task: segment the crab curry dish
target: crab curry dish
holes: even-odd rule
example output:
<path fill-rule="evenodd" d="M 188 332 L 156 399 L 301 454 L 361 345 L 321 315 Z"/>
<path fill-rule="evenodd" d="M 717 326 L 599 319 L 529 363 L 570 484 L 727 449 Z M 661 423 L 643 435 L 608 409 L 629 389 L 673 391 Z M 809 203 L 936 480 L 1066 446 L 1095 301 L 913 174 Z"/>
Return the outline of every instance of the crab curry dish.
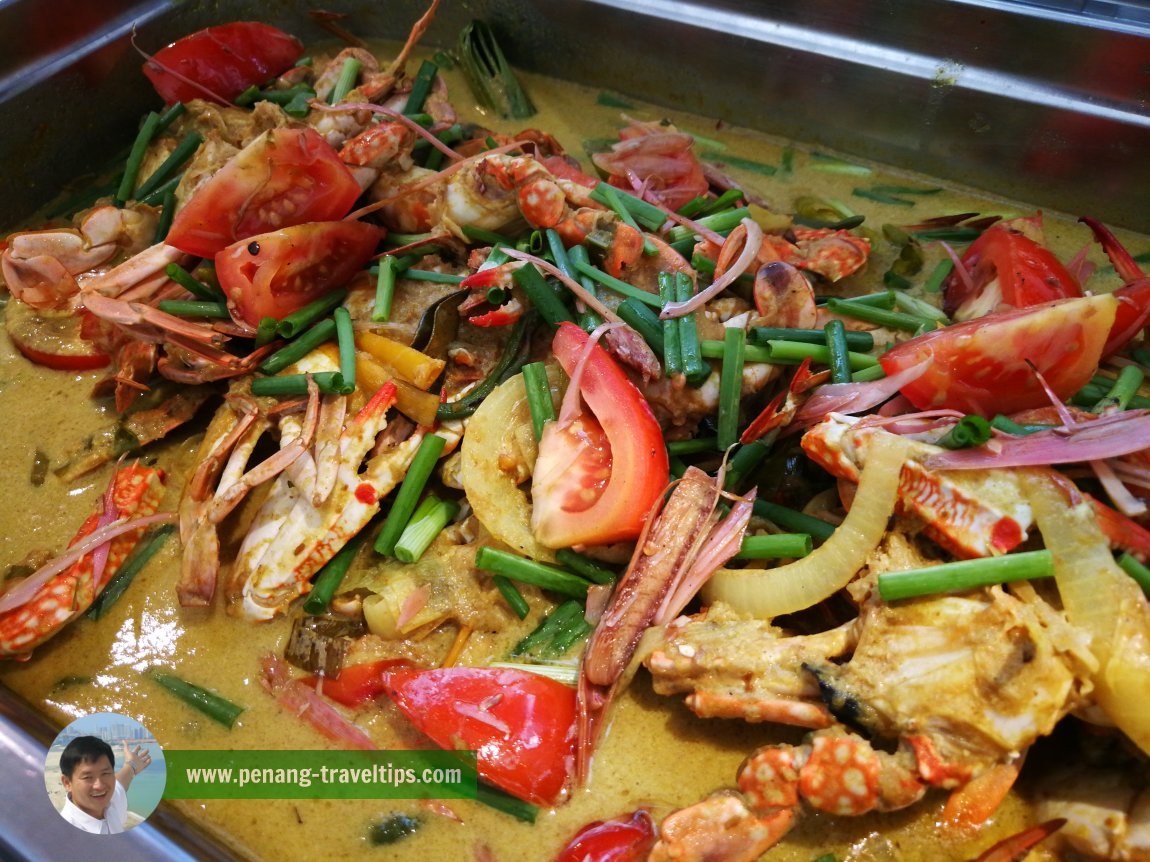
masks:
<path fill-rule="evenodd" d="M 141 62 L 157 96 L 118 160 L 2 234 L 4 430 L 0 682 L 59 723 L 98 711 L 142 720 L 165 749 L 199 751 L 474 751 L 472 798 L 172 798 L 168 802 L 241 858 L 575 860 L 1150 860 L 1150 531 L 1149 278 L 1139 266 L 1150 240 L 1082 213 L 1064 216 L 709 120 L 509 69 L 489 26 L 474 21 L 451 52 L 419 47 L 435 3 L 402 44 L 304 44 L 264 22 L 238 21 L 187 35 Z"/>

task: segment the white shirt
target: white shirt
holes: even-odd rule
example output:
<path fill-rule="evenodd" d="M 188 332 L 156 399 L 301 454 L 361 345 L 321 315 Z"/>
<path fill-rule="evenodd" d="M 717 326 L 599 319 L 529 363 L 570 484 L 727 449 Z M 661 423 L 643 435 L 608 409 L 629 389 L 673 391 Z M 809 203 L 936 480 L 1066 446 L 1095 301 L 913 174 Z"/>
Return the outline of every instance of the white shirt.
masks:
<path fill-rule="evenodd" d="M 126 793 L 119 781 L 115 781 L 115 787 L 111 802 L 106 810 L 104 819 L 97 819 L 84 812 L 71 801 L 70 795 L 60 812 L 62 817 L 74 826 L 86 832 L 97 834 L 115 834 L 124 832 L 128 809 Z"/>

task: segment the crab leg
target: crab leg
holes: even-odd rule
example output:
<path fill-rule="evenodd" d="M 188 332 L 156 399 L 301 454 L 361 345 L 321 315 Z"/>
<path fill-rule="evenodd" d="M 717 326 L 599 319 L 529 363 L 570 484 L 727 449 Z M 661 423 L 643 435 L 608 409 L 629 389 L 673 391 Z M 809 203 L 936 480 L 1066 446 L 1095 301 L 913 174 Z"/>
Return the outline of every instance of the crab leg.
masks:
<path fill-rule="evenodd" d="M 314 504 L 312 494 L 292 483 L 286 476 L 280 477 L 241 547 L 235 570 L 237 580 L 243 579 L 243 614 L 251 619 L 269 619 L 286 608 L 287 604 L 307 590 L 310 577 L 356 534 L 379 509 L 379 500 L 395 486 L 405 473 L 423 435 L 419 433 L 386 452 L 369 460 L 366 472 L 359 473 L 362 462 L 386 423 L 386 413 L 395 400 L 395 385 L 385 384 L 346 426 L 339 438 L 338 470 L 334 487 L 320 507 Z"/>
<path fill-rule="evenodd" d="M 117 536 L 104 546 L 109 548 L 103 572 L 98 574 L 95 567 L 96 549 L 86 554 L 69 567 L 44 583 L 30 600 L 0 614 L 0 657 L 27 659 L 33 649 L 56 634 L 68 623 L 88 609 L 141 537 L 144 529 L 143 525 Z M 133 464 L 119 469 L 112 480 L 112 504 L 122 516 L 148 517 L 156 512 L 164 491 L 164 475 L 162 471 Z M 76 544 L 95 531 L 101 516 L 97 513 L 88 517 L 71 543 Z"/>
<path fill-rule="evenodd" d="M 965 558 L 989 556 L 1008 552 L 1025 540 L 1032 517 L 1013 472 L 1001 470 L 937 471 L 925 469 L 921 461 L 942 448 L 912 440 L 912 455 L 904 464 L 900 477 L 897 511 L 920 518 L 931 538 L 958 556 Z M 803 449 L 814 461 L 842 480 L 857 482 L 870 445 L 875 436 L 892 432 L 832 413 L 827 419 L 810 429 L 802 440 Z"/>

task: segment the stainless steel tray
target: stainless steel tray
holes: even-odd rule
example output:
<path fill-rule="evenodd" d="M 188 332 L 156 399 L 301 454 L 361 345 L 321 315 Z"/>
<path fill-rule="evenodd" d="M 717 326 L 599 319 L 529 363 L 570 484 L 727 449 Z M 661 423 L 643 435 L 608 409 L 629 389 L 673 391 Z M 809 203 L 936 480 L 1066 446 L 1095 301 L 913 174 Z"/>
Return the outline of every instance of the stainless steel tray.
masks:
<path fill-rule="evenodd" d="M 1101 0 L 1044 0 L 1023 4 L 953 0 L 800 0 L 696 2 L 669 0 L 445 0 L 424 44 L 448 46 L 465 23 L 479 16 L 493 24 L 514 65 L 970 185 L 1070 213 L 1086 213 L 1132 230 L 1150 230 L 1143 190 L 1150 186 L 1150 13 L 1142 5 Z M 151 51 L 179 36 L 216 22 L 248 18 L 272 22 L 308 41 L 327 38 L 303 2 L 175 2 L 171 0 L 0 0 L 0 165 L 0 225 L 12 225 L 34 213 L 67 182 L 111 160 L 131 137 L 139 116 L 156 105 L 130 37 Z M 55 731 L 44 719 L 0 687 L 0 743 L 5 762 L 18 764 L 18 781 L 0 784 L 0 859 L 59 859 L 70 848 L 90 852 L 90 844 L 55 815 L 42 791 L 44 747 Z M 113 840 L 117 859 L 213 858 L 221 852 L 162 809 L 143 826 Z M 361 36 L 400 39 L 423 10 L 422 0 L 322 0 L 316 7 L 347 14 L 346 27 Z"/>

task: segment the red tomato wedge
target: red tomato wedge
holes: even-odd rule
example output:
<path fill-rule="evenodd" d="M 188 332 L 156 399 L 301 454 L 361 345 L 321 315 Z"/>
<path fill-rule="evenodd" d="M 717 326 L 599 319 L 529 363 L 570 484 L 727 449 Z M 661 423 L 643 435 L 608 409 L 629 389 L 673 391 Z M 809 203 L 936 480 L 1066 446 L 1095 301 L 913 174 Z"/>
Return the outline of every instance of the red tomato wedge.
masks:
<path fill-rule="evenodd" d="M 560 852 L 554 862 L 636 862 L 646 859 L 656 840 L 654 824 L 650 815 L 644 810 L 638 810 L 629 816 L 591 823 L 581 829 Z"/>
<path fill-rule="evenodd" d="M 554 548 L 610 543 L 637 538 L 650 509 L 668 483 L 668 458 L 660 427 L 644 397 L 609 355 L 599 345 L 588 346 L 589 336 L 574 323 L 561 323 L 553 339 L 552 350 L 565 372 L 573 378 L 585 354 L 587 358 L 577 385 L 586 409 L 565 425 L 562 420 L 548 423 L 544 428 L 532 482 L 532 531 L 541 544 Z"/>
<path fill-rule="evenodd" d="M 15 298 L 10 298 L 4 310 L 5 327 L 13 344 L 20 353 L 36 364 L 57 370 L 78 371 L 102 368 L 110 362 L 110 357 L 94 343 L 84 338 L 82 332 L 84 312 L 70 309 L 52 310 L 38 310 Z"/>
<path fill-rule="evenodd" d="M 530 803 L 548 806 L 558 803 L 564 791 L 574 760 L 575 689 L 540 675 L 515 669 L 454 667 L 425 670 L 393 670 L 384 673 L 384 684 L 390 697 L 418 729 L 446 750 L 476 750 L 479 777 Z"/>
<path fill-rule="evenodd" d="M 143 72 L 152 82 L 158 94 L 168 103 L 202 98 L 227 105 L 249 87 L 262 84 L 289 69 L 303 53 L 303 45 L 296 37 L 268 24 L 246 21 L 213 26 L 182 38 L 162 49 L 144 64 Z"/>
<path fill-rule="evenodd" d="M 958 320 L 967 320 L 1008 307 L 1021 308 L 1059 299 L 1082 296 L 1082 290 L 1077 280 L 1047 247 L 1041 244 L 1042 232 L 1041 215 L 994 224 L 971 244 L 962 258 L 962 264 L 970 276 L 969 282 L 953 272 L 944 286 L 944 312 Z"/>
<path fill-rule="evenodd" d="M 202 257 L 210 257 L 234 242 L 272 230 L 315 221 L 327 221 L 341 218 L 347 214 L 360 194 L 360 188 L 333 148 L 313 129 L 275 129 L 258 137 L 231 159 L 206 182 L 176 214 L 165 242 L 183 251 Z"/>
<path fill-rule="evenodd" d="M 368 262 L 383 235 L 382 230 L 374 225 L 355 221 L 329 221 L 303 224 L 244 239 L 218 253 L 215 258 L 217 276 L 234 317 L 256 327 L 264 317 L 282 318 L 345 283 Z"/>
<path fill-rule="evenodd" d="M 900 390 L 919 409 L 949 408 L 989 416 L 1046 405 L 1049 401 L 1034 372 L 1040 373 L 1058 397 L 1066 399 L 1088 382 L 1094 373 L 1113 324 L 1119 300 L 1108 294 L 1062 300 L 1038 306 L 990 315 L 929 332 L 895 346 L 879 358 L 886 375 L 892 375 L 929 360 L 927 371 Z"/>
<path fill-rule="evenodd" d="M 384 672 L 409 663 L 402 659 L 384 659 L 376 661 L 344 666 L 337 677 L 321 677 L 313 675 L 300 680 L 324 696 L 353 709 L 364 704 L 385 692 Z"/>

